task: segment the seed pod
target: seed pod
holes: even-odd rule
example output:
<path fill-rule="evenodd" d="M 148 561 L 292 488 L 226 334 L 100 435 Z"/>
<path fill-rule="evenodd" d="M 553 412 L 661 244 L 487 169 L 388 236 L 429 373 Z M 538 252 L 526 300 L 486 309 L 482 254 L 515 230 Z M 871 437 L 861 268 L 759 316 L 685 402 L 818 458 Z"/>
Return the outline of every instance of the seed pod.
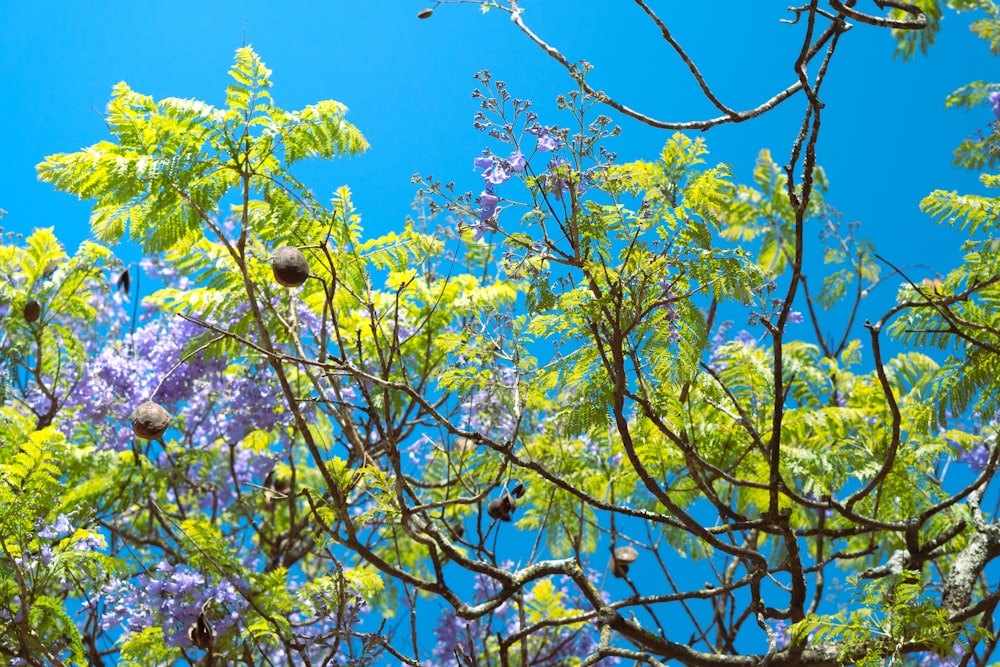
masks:
<path fill-rule="evenodd" d="M 291 484 L 289 479 L 283 475 L 276 475 L 273 470 L 268 475 L 264 483 L 265 488 L 264 495 L 264 508 L 269 511 L 273 510 L 277 501 L 282 501 L 288 499 L 288 493 L 291 489 Z"/>
<path fill-rule="evenodd" d="M 308 262 L 302 252 L 293 246 L 281 246 L 274 254 L 272 258 L 272 269 L 275 280 L 281 285 L 287 287 L 297 287 L 303 284 L 309 275 L 309 267 Z"/>
<path fill-rule="evenodd" d="M 215 636 L 215 632 L 205 615 L 205 609 L 208 603 L 207 600 L 203 605 L 201 611 L 194 624 L 189 628 L 188 633 L 189 638 L 194 646 L 207 651 L 211 649 Z"/>
<path fill-rule="evenodd" d="M 120 275 L 116 283 L 116 288 L 121 292 L 128 294 L 130 291 L 130 275 L 129 270 L 127 267 Z"/>
<path fill-rule="evenodd" d="M 451 538 L 456 541 L 460 540 L 464 535 L 465 529 L 463 525 L 459 523 L 454 524 L 446 524 L 450 534 Z"/>
<path fill-rule="evenodd" d="M 433 12 L 433 8 L 425 8 L 418 12 L 417 17 L 420 19 L 425 19 L 430 18 Z"/>
<path fill-rule="evenodd" d="M 511 514 L 516 508 L 516 502 L 510 494 L 506 494 L 500 498 L 495 498 L 489 502 L 487 508 L 488 514 L 491 518 L 509 522 L 512 520 Z"/>
<path fill-rule="evenodd" d="M 627 545 L 614 549 L 610 565 L 611 569 L 612 575 L 618 578 L 623 578 L 627 575 L 629 567 L 638 557 L 638 551 L 632 546 Z"/>
<path fill-rule="evenodd" d="M 39 319 L 41 312 L 41 306 L 36 300 L 30 300 L 25 305 L 23 309 L 23 315 L 25 322 L 32 323 Z"/>
<path fill-rule="evenodd" d="M 165 408 L 151 400 L 147 400 L 135 408 L 131 415 L 132 430 L 138 437 L 151 440 L 161 437 L 169 425 L 170 415 Z"/>

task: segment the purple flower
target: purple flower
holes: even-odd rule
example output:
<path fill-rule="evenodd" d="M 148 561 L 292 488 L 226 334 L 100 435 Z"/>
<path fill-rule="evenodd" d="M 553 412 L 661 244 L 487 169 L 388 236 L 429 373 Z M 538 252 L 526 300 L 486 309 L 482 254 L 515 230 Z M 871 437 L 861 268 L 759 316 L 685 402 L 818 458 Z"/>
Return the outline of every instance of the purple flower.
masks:
<path fill-rule="evenodd" d="M 557 201 L 562 201 L 562 193 L 569 186 L 569 181 L 565 178 L 552 172 L 555 170 L 566 171 L 559 169 L 568 163 L 564 159 L 557 157 L 553 157 L 549 162 L 547 166 L 549 171 L 545 174 L 545 185 L 548 190 L 553 193 Z"/>
<path fill-rule="evenodd" d="M 517 378 L 515 369 L 511 367 L 503 367 L 494 375 L 494 383 L 487 387 L 474 392 L 461 403 L 459 407 L 462 413 L 460 424 L 463 429 L 486 434 L 498 441 L 508 440 L 513 434 L 516 424 L 514 412 L 508 402 Z"/>
<path fill-rule="evenodd" d="M 465 641 L 464 635 L 468 632 L 470 624 L 456 616 L 453 610 L 449 610 L 443 617 L 439 618 L 434 631 L 437 642 L 433 651 L 433 656 L 444 666 L 458 665 L 455 656 L 456 652 Z"/>
<path fill-rule="evenodd" d="M 1000 118 L 1000 91 L 996 91 L 989 94 L 988 99 L 991 105 L 994 115 L 998 118 Z"/>
<path fill-rule="evenodd" d="M 756 347 L 757 343 L 757 339 L 749 332 L 745 330 L 741 330 L 734 338 L 734 342 L 740 343 L 746 347 L 751 348 Z"/>
<path fill-rule="evenodd" d="M 525 168 L 526 164 L 524 157 L 520 151 L 514 151 L 508 158 L 508 162 L 511 170 L 515 172 L 520 172 Z"/>
<path fill-rule="evenodd" d="M 960 457 L 960 461 L 968 464 L 973 472 L 978 473 L 982 471 L 989 459 L 989 451 L 984 443 L 980 442 L 973 448 L 964 452 Z"/>
<path fill-rule="evenodd" d="M 550 134 L 549 129 L 537 124 L 528 129 L 529 133 L 537 136 L 536 149 L 540 152 L 549 152 L 559 147 L 559 137 Z"/>
<path fill-rule="evenodd" d="M 920 667 L 956 667 L 962 663 L 962 659 L 964 652 L 964 648 L 957 643 L 954 647 L 952 656 L 939 656 L 935 653 L 931 652 L 926 652 L 916 655 L 920 657 L 916 664 Z"/>
<path fill-rule="evenodd" d="M 69 532 L 72 528 L 68 516 L 64 514 L 60 514 L 54 524 L 45 527 L 39 531 L 38 536 L 43 538 L 50 539 L 56 538 L 61 534 Z"/>
<path fill-rule="evenodd" d="M 73 544 L 74 551 L 83 552 L 96 551 L 100 549 L 104 549 L 106 545 L 104 537 L 98 534 L 91 533 L 77 540 Z"/>
<path fill-rule="evenodd" d="M 157 565 L 155 574 L 138 576 L 133 583 L 115 579 L 105 588 L 103 599 L 105 611 L 101 619 L 101 628 L 108 630 L 124 624 L 126 631 L 134 633 L 155 625 L 161 625 L 168 646 L 187 647 L 192 644 L 187 632 L 206 608 L 206 602 L 212 610 L 211 621 L 215 633 L 224 634 L 233 627 L 247 605 L 243 596 L 238 594 L 238 589 L 246 589 L 246 582 L 223 579 L 216 584 L 209 584 L 201 573 L 184 565 L 174 567 L 164 561 Z"/>
<path fill-rule="evenodd" d="M 505 182 L 510 179 L 510 171 L 507 165 L 498 162 L 482 174 L 482 176 L 487 188 L 490 189 L 494 185 L 498 185 Z"/>
<path fill-rule="evenodd" d="M 796 324 L 804 322 L 804 317 L 800 311 L 793 311 L 788 314 L 787 322 L 791 324 Z"/>
<path fill-rule="evenodd" d="M 480 222 L 485 223 L 494 218 L 499 200 L 498 197 L 488 190 L 484 190 L 476 200 L 476 203 L 480 206 L 479 215 Z"/>
<path fill-rule="evenodd" d="M 557 137 L 550 135 L 546 135 L 538 138 L 536 145 L 537 150 L 544 152 L 548 152 L 556 149 L 559 145 L 559 140 Z"/>
<path fill-rule="evenodd" d="M 486 156 L 480 156 L 475 158 L 474 163 L 474 169 L 480 169 L 485 171 L 490 169 L 494 165 L 494 161 L 492 157 Z"/>
<path fill-rule="evenodd" d="M 52 560 L 54 556 L 52 549 L 49 545 L 42 545 L 39 551 L 42 562 L 44 565 L 48 565 Z"/>
<path fill-rule="evenodd" d="M 779 620 L 775 625 L 774 630 L 776 643 L 776 647 L 780 649 L 784 647 L 788 644 L 790 637 L 790 624 L 785 620 Z"/>

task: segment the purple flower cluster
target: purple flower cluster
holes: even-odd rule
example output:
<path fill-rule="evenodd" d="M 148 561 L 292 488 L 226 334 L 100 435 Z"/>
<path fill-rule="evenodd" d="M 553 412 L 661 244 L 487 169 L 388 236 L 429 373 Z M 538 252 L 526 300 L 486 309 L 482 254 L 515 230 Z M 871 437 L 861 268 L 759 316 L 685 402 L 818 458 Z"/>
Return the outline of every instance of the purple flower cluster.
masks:
<path fill-rule="evenodd" d="M 478 89 L 473 92 L 473 97 L 482 100 L 480 104 L 481 111 L 476 114 L 474 126 L 491 137 L 511 146 L 513 150 L 507 158 L 502 158 L 487 150 L 474 160 L 474 168 L 481 171 L 485 188 L 475 200 L 478 207 L 478 220 L 475 227 L 477 241 L 487 231 L 496 230 L 499 199 L 493 188 L 507 181 L 514 175 L 527 171 L 527 160 L 522 150 L 522 141 L 525 133 L 535 138 L 534 153 L 550 153 L 560 148 L 563 143 L 559 133 L 555 128 L 546 127 L 537 122 L 537 114 L 530 110 L 531 101 L 511 98 L 504 83 L 499 81 L 491 88 L 491 78 L 488 72 L 482 71 L 474 76 L 485 85 L 485 93 Z M 559 199 L 566 184 L 565 178 L 547 173 L 540 182 Z M 563 159 L 554 156 L 548 166 L 550 171 L 566 163 Z M 507 104 L 513 102 L 513 117 L 508 116 L 509 108 Z M 485 113 L 496 116 L 498 120 L 490 120 Z"/>
<path fill-rule="evenodd" d="M 487 387 L 476 391 L 460 404 L 459 427 L 465 430 L 484 434 L 498 442 L 508 441 L 513 435 L 516 423 L 514 406 L 510 404 L 514 386 L 518 380 L 516 367 L 503 367 L 496 371 L 496 380 Z"/>
<path fill-rule="evenodd" d="M 790 638 L 790 625 L 787 620 L 780 620 L 775 623 L 774 631 L 777 649 L 781 649 L 788 645 Z"/>
<path fill-rule="evenodd" d="M 924 652 L 916 655 L 917 659 L 916 664 L 919 667 L 958 667 L 963 663 L 964 647 L 957 643 L 954 647 L 952 655 L 944 657 L 939 656 L 935 653 L 931 652 Z"/>
<path fill-rule="evenodd" d="M 606 457 L 609 447 L 601 445 L 588 435 L 585 434 L 579 438 L 584 445 L 585 451 L 592 457 L 604 466 L 606 460 L 606 465 L 607 469 L 613 470 L 618 467 L 623 459 L 623 452 L 614 453 L 610 458 Z"/>
<path fill-rule="evenodd" d="M 130 581 L 115 579 L 104 588 L 103 602 L 105 609 L 100 621 L 101 627 L 106 631 L 123 628 L 126 633 L 136 633 L 153 626 L 162 626 L 167 645 L 182 648 L 192 646 L 188 632 L 203 612 L 217 636 L 224 634 L 236 625 L 248 605 L 238 589 L 245 590 L 247 584 L 223 579 L 209 585 L 202 573 L 186 566 L 174 566 L 162 561 L 156 568 L 155 574 L 143 574 Z"/>
<path fill-rule="evenodd" d="M 488 151 L 474 160 L 474 169 L 481 170 L 485 188 L 481 194 L 477 197 L 476 202 L 479 207 L 478 222 L 476 228 L 477 240 L 483 236 L 487 230 L 496 229 L 496 219 L 499 200 L 493 190 L 494 186 L 501 184 L 510 179 L 512 174 L 522 172 L 526 165 L 525 159 L 519 150 L 515 150 L 506 159 L 495 156 Z"/>
<path fill-rule="evenodd" d="M 727 334 L 733 325 L 733 321 L 727 320 L 720 324 L 710 339 L 710 354 L 708 365 L 715 370 L 724 370 L 728 365 L 723 359 L 723 349 L 729 342 L 727 338 Z M 756 338 L 746 330 L 740 330 L 732 340 L 733 343 L 738 343 L 748 348 L 753 348 L 757 346 L 758 342 Z"/>
<path fill-rule="evenodd" d="M 990 453 L 989 450 L 984 442 L 979 442 L 973 447 L 963 452 L 959 460 L 969 465 L 970 469 L 977 474 L 981 472 L 989 460 Z"/>
<path fill-rule="evenodd" d="M 499 633 L 508 637 L 522 630 L 519 606 L 511 600 L 506 600 L 483 619 L 467 620 L 458 618 L 453 609 L 448 609 L 439 617 L 435 632 L 436 644 L 432 652 L 437 664 L 446 667 L 461 665 L 458 657 L 479 655 L 483 652 L 487 639 Z M 598 645 L 596 628 L 590 624 L 574 627 L 567 625 L 549 628 L 532 636 L 530 664 L 551 667 L 577 661 L 593 653 Z M 576 590 L 569 578 L 559 575 L 553 581 L 567 609 L 587 609 L 589 604 L 578 590 L 575 595 L 571 591 Z M 473 602 L 478 604 L 489 600 L 501 591 L 497 581 L 483 574 L 476 574 L 473 583 Z M 595 583 L 600 580 L 601 573 L 588 569 L 588 578 Z M 606 665 L 619 664 L 619 658 L 604 658 L 597 664 Z M 522 603 L 531 606 L 532 594 L 529 588 Z M 502 564 L 503 569 L 511 570 L 514 566 L 509 561 Z M 601 593 L 607 603 L 607 593 Z"/>
<path fill-rule="evenodd" d="M 528 128 L 528 132 L 536 137 L 536 150 L 540 152 L 550 152 L 555 150 L 560 147 L 561 142 L 558 136 L 552 133 L 550 129 L 535 123 L 532 127 Z"/>
<path fill-rule="evenodd" d="M 228 369 L 226 360 L 199 352 L 178 365 L 191 339 L 203 331 L 200 326 L 178 317 L 153 319 L 123 340 L 106 343 L 85 370 L 84 376 L 69 398 L 60 427 L 69 435 L 82 425 L 94 430 L 97 442 L 106 449 L 121 451 L 129 448 L 133 437 L 129 424 L 129 417 L 136 404 L 151 397 L 176 415 L 174 425 L 183 425 L 185 438 L 203 448 L 217 441 L 238 442 L 254 429 L 270 430 L 287 419 L 269 368 Z M 156 395 L 151 393 L 162 380 Z"/>
<path fill-rule="evenodd" d="M 668 339 L 676 343 L 680 338 L 680 315 L 675 304 L 676 296 L 673 292 L 671 284 L 665 279 L 660 281 L 660 285 L 663 290 L 662 298 L 664 302 L 662 309 L 668 333 Z"/>

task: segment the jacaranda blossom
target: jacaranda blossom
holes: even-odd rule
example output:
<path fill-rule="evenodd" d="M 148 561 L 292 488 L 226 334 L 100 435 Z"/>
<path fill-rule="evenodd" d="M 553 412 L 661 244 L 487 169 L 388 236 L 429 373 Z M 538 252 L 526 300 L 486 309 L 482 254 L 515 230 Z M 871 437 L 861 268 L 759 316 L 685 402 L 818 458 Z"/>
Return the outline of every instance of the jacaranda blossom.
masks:
<path fill-rule="evenodd" d="M 499 200 L 498 197 L 488 190 L 484 190 L 475 201 L 480 206 L 479 215 L 479 220 L 484 223 L 494 218 Z"/>
<path fill-rule="evenodd" d="M 540 152 L 549 152 L 554 150 L 559 147 L 560 142 L 558 137 L 550 134 L 549 129 L 540 125 L 536 125 L 528 129 L 529 133 L 537 136 L 536 149 Z"/>
<path fill-rule="evenodd" d="M 514 151 L 508 158 L 508 163 L 511 170 L 515 172 L 520 172 L 525 168 L 526 164 L 524 157 L 520 151 Z"/>

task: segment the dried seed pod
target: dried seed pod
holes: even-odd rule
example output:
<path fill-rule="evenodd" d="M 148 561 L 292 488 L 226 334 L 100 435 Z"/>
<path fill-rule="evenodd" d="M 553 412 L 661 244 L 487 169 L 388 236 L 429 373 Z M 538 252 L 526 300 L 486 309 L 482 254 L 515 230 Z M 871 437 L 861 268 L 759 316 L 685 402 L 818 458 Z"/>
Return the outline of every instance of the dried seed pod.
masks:
<path fill-rule="evenodd" d="M 456 541 L 461 540 L 464 535 L 465 529 L 463 525 L 459 523 L 454 524 L 446 524 L 447 529 L 448 528 L 451 538 Z"/>
<path fill-rule="evenodd" d="M 59 266 L 59 260 L 50 260 L 46 265 L 43 271 L 42 276 L 43 279 L 47 279 L 58 270 Z"/>
<path fill-rule="evenodd" d="M 433 8 L 426 8 L 419 11 L 417 15 L 418 19 L 425 19 L 430 18 L 433 12 Z"/>
<path fill-rule="evenodd" d="M 208 604 L 207 600 L 203 605 L 201 611 L 194 624 L 189 628 L 188 633 L 189 638 L 194 646 L 207 651 L 211 649 L 215 636 L 215 632 L 205 615 L 205 610 Z"/>
<path fill-rule="evenodd" d="M 129 270 L 127 267 L 120 275 L 116 283 L 116 288 L 121 292 L 128 294 L 130 291 L 130 275 Z"/>
<path fill-rule="evenodd" d="M 264 483 L 265 488 L 264 493 L 264 506 L 266 510 L 270 511 L 274 509 L 276 502 L 286 500 L 291 489 L 291 484 L 290 479 L 283 475 L 275 475 L 273 469 L 268 475 Z"/>
<path fill-rule="evenodd" d="M 500 498 L 496 498 L 490 501 L 487 506 L 488 515 L 492 518 L 508 522 L 512 520 L 511 514 L 516 508 L 516 502 L 510 494 L 506 494 Z"/>
<path fill-rule="evenodd" d="M 22 312 L 25 322 L 32 323 L 38 320 L 41 314 L 41 306 L 36 300 L 30 300 L 25 304 Z"/>
<path fill-rule="evenodd" d="M 303 284 L 309 275 L 309 265 L 303 253 L 297 248 L 290 246 L 281 246 L 274 254 L 272 258 L 272 269 L 275 280 L 281 285 L 287 287 L 297 287 Z"/>
<path fill-rule="evenodd" d="M 131 415 L 132 430 L 138 437 L 153 440 L 161 437 L 169 425 L 170 415 L 164 407 L 150 400 L 149 399 L 135 408 Z"/>
<path fill-rule="evenodd" d="M 614 549 L 610 563 L 612 575 L 618 578 L 622 578 L 627 575 L 629 567 L 638 557 L 638 551 L 632 546 L 627 545 Z"/>

